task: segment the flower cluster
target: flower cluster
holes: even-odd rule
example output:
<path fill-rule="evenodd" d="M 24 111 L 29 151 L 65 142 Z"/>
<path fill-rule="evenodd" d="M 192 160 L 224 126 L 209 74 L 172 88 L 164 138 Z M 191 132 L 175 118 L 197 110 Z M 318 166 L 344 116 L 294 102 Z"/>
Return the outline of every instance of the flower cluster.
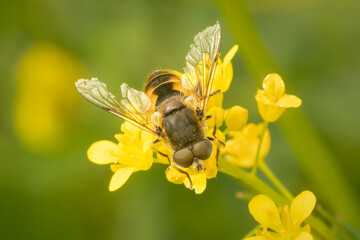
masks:
<path fill-rule="evenodd" d="M 147 132 L 143 131 L 129 123 L 126 122 L 120 126 L 123 133 L 114 135 L 119 142 L 118 145 L 108 140 L 104 140 L 93 143 L 88 150 L 87 154 L 90 161 L 100 165 L 109 164 L 111 169 L 114 173 L 110 181 L 109 190 L 114 191 L 120 188 L 134 172 L 142 170 L 148 170 L 151 166 L 153 162 L 153 152 L 150 146 L 154 139 L 153 135 Z"/>
<path fill-rule="evenodd" d="M 120 126 L 123 133 L 114 135 L 119 142 L 118 144 L 107 140 L 97 141 L 88 149 L 88 158 L 93 162 L 97 164 L 110 164 L 111 169 L 114 173 L 111 179 L 109 189 L 111 191 L 117 190 L 125 183 L 132 173 L 141 170 L 148 170 L 151 166 L 153 162 L 168 164 L 169 166 L 166 171 L 166 176 L 169 181 L 176 184 L 183 184 L 190 189 L 194 189 L 196 193 L 201 194 L 206 188 L 207 179 L 214 178 L 217 174 L 218 157 L 220 149 L 226 140 L 225 136 L 219 128 L 225 122 L 229 130 L 236 130 L 241 129 L 247 120 L 247 110 L 237 106 L 227 111 L 222 108 L 223 94 L 229 88 L 233 75 L 233 70 L 231 60 L 234 56 L 239 46 L 235 45 L 226 55 L 223 60 L 219 59 L 215 75 L 213 87 L 214 91 L 221 90 L 209 99 L 206 115 L 215 114 L 217 119 L 211 118 L 207 120 L 207 135 L 212 136 L 215 131 L 215 140 L 213 144 L 213 149 L 215 149 L 209 159 L 203 161 L 201 171 L 195 167 L 182 168 L 176 165 L 171 158 L 174 151 L 163 142 L 160 142 L 152 146 L 152 143 L 155 139 L 152 135 L 126 122 Z M 157 157 L 153 159 L 153 152 L 157 153 Z"/>
<path fill-rule="evenodd" d="M 301 99 L 293 95 L 285 94 L 285 85 L 281 77 L 277 74 L 270 74 L 265 77 L 263 84 L 263 90 L 259 89 L 255 97 L 258 104 L 258 108 L 259 112 L 263 119 L 267 122 L 274 122 L 282 115 L 286 108 L 292 107 L 295 108 L 301 106 Z"/>
<path fill-rule="evenodd" d="M 252 168 L 256 163 L 257 154 L 260 161 L 265 158 L 270 148 L 270 134 L 266 126 L 262 123 L 258 124 L 250 123 L 245 125 L 247 119 L 247 110 L 237 107 L 229 110 L 228 112 L 237 111 L 239 115 L 241 111 L 246 117 L 239 117 L 233 119 L 229 117 L 226 125 L 229 126 L 228 139 L 222 153 L 226 160 L 233 164 L 243 168 Z M 298 107 L 301 103 L 301 99 L 292 95 L 285 94 L 285 86 L 283 81 L 279 75 L 275 74 L 270 74 L 265 77 L 263 84 L 264 90 L 259 89 L 255 97 L 258 104 L 258 110 L 265 123 L 276 121 L 283 113 L 287 107 Z M 261 139 L 262 139 L 262 143 L 260 144 Z"/>
<path fill-rule="evenodd" d="M 264 160 L 269 151 L 271 141 L 268 127 L 269 123 L 274 122 L 283 114 L 286 108 L 295 108 L 301 105 L 301 99 L 293 95 L 286 94 L 284 80 L 277 74 L 268 74 L 263 81 L 263 89 L 258 90 L 255 97 L 263 123 L 248 123 L 248 110 L 237 105 L 227 109 L 223 109 L 223 93 L 229 89 L 233 76 L 233 70 L 231 61 L 238 49 L 236 44 L 226 55 L 223 60 L 219 59 L 215 74 L 210 96 L 205 113 L 206 122 L 204 128 L 204 133 L 212 142 L 212 152 L 210 157 L 205 160 L 192 156 L 193 164 L 188 167 L 181 167 L 172 160 L 174 151 L 169 144 L 163 141 L 156 141 L 156 136 L 126 122 L 121 125 L 122 133 L 114 135 L 118 143 L 104 140 L 93 143 L 88 150 L 88 158 L 93 162 L 100 165 L 109 164 L 111 169 L 114 173 L 110 181 L 109 190 L 114 191 L 120 188 L 134 172 L 149 169 L 154 162 L 168 165 L 165 173 L 168 181 L 175 184 L 184 184 L 186 188 L 193 190 L 200 195 L 206 188 L 207 180 L 216 177 L 218 172 L 218 161 L 229 168 L 236 168 L 238 174 L 243 174 L 239 179 L 249 178 L 248 185 L 253 181 L 262 182 L 256 175 L 258 166 L 279 191 L 285 199 L 292 200 L 290 207 L 287 205 L 278 207 L 274 201 L 266 195 L 260 194 L 252 198 L 249 203 L 249 210 L 254 219 L 261 225 L 246 240 L 313 240 L 309 224 L 303 225 L 304 220 L 309 217 L 315 207 L 316 199 L 313 193 L 306 190 L 294 198 L 289 192 L 268 168 Z M 235 177 L 234 171 L 222 168 L 223 172 Z M 239 168 L 252 168 L 251 173 Z M 257 192 L 262 193 L 259 187 L 253 187 Z"/>
<path fill-rule="evenodd" d="M 207 180 L 216 177 L 218 169 L 217 164 L 219 152 L 222 147 L 221 143 L 225 143 L 225 136 L 219 127 L 222 126 L 226 117 L 225 111 L 222 107 L 223 96 L 223 92 L 227 91 L 231 83 L 233 75 L 233 70 L 231 61 L 238 49 L 238 45 L 234 45 L 226 55 L 223 60 L 219 59 L 212 88 L 214 93 L 218 89 L 220 91 L 210 98 L 208 103 L 206 115 L 214 114 L 217 118 L 211 118 L 207 120 L 207 128 L 208 126 L 207 136 L 212 136 L 214 131 L 214 127 L 216 127 L 215 132 L 215 143 L 213 143 L 213 149 L 215 149 L 209 159 L 203 162 L 203 171 L 199 171 L 195 168 L 181 168 L 177 166 L 172 162 L 166 172 L 166 176 L 169 181 L 176 184 L 180 184 L 184 183 L 185 186 L 190 189 L 194 189 L 197 194 L 202 193 L 206 187 Z"/>
<path fill-rule="evenodd" d="M 248 238 L 246 240 L 285 240 L 289 239 L 304 240 L 312 240 L 313 238 L 310 232 L 310 225 L 301 226 L 302 222 L 308 217 L 309 217 L 315 206 L 316 198 L 312 192 L 308 191 L 303 191 L 291 202 L 290 208 L 286 205 L 279 209 L 273 201 L 267 195 L 260 194 L 252 198 L 249 203 L 249 210 L 254 219 L 261 224 L 262 229 L 255 232 L 256 236 Z"/>
<path fill-rule="evenodd" d="M 166 175 L 168 181 L 177 184 L 184 184 L 187 188 L 192 189 L 198 194 L 202 193 L 206 188 L 207 180 L 216 177 L 218 170 L 218 162 L 219 156 L 237 166 L 245 168 L 253 167 L 256 163 L 257 152 L 261 137 L 263 141 L 259 150 L 259 158 L 263 159 L 269 151 L 270 145 L 270 135 L 268 130 L 264 131 L 265 126 L 261 124 L 247 123 L 248 115 L 247 109 L 236 105 L 228 110 L 224 110 L 222 105 L 224 92 L 228 90 L 233 77 L 233 70 L 231 61 L 238 49 L 236 44 L 226 55 L 223 60 L 219 59 L 212 88 L 213 92 L 220 90 L 209 99 L 206 115 L 215 115 L 217 118 L 210 118 L 206 121 L 207 127 L 207 136 L 214 137 L 212 154 L 209 159 L 203 161 L 201 171 L 195 166 L 184 168 L 177 166 L 171 159 L 174 151 L 165 142 L 160 142 L 152 146 L 152 142 L 156 139 L 152 135 L 133 126 L 129 123 L 124 123 L 121 127 L 122 133 L 114 136 L 120 142 L 117 144 L 107 140 L 95 142 L 88 150 L 88 159 L 97 164 L 111 164 L 111 169 L 114 173 L 109 186 L 110 192 L 118 189 L 125 183 L 132 173 L 141 170 L 148 170 L 154 162 L 168 164 Z M 284 94 L 284 84 L 281 78 L 276 74 L 269 74 L 263 82 L 264 90 L 258 90 L 256 97 L 259 107 L 259 111 L 265 121 L 275 121 L 284 111 L 285 107 L 295 107 L 301 104 L 301 100 L 294 96 Z M 153 152 L 157 153 L 154 159 Z"/>
<path fill-rule="evenodd" d="M 230 131 L 228 135 L 231 137 L 227 142 L 222 152 L 226 160 L 233 164 L 243 168 L 249 168 L 254 166 L 256 156 L 257 148 L 259 144 L 260 140 L 260 136 L 264 127 L 263 124 L 258 124 L 250 123 L 245 126 L 239 130 L 235 131 Z M 263 142 L 260 151 L 260 159 L 263 159 L 267 154 L 270 148 L 270 134 L 268 130 L 266 130 Z"/>

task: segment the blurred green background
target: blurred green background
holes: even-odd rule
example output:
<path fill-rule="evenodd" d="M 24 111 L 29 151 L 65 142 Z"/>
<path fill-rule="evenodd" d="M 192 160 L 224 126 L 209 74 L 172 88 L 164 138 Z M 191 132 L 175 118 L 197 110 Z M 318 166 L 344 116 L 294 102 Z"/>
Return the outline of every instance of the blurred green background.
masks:
<path fill-rule="evenodd" d="M 165 177 L 165 165 L 155 165 L 148 171 L 135 173 L 121 189 L 110 194 L 107 189 L 111 174 L 109 166 L 98 166 L 87 160 L 86 152 L 91 143 L 104 139 L 115 140 L 113 135 L 119 131 L 121 121 L 88 103 L 78 95 L 73 83 L 79 78 L 99 77 L 114 93 L 120 93 L 119 86 L 124 82 L 140 90 L 152 70 L 167 68 L 182 71 L 184 59 L 193 38 L 199 31 L 219 20 L 223 28 L 222 57 L 237 41 L 232 32 L 240 30 L 246 39 L 249 29 L 234 29 L 235 19 L 228 16 L 221 3 L 202 0 L 167 1 L 163 0 L 106 1 L 4 0 L 0 2 L 0 102 L 1 106 L 0 159 L 0 239 L 239 239 L 256 224 L 247 210 L 247 204 L 235 198 L 235 192 L 243 190 L 236 182 L 222 174 L 208 182 L 208 187 L 203 194 L 197 195 L 180 185 L 170 184 Z M 358 124 L 360 116 L 360 1 L 315 0 L 275 1 L 254 0 L 246 2 L 253 18 L 256 29 L 271 57 L 284 74 L 284 82 L 292 85 L 290 92 L 302 98 L 303 104 L 300 111 L 307 115 L 317 134 L 331 152 L 336 162 L 337 170 L 345 176 L 345 182 L 354 194 L 360 194 L 360 128 Z M 302 190 L 309 189 L 317 193 L 317 188 L 302 171 L 297 156 L 278 123 L 270 126 L 272 137 L 272 146 L 267 160 L 270 166 L 289 189 L 296 195 Z M 254 95 L 260 85 L 249 72 L 247 60 L 239 52 L 233 60 L 234 76 L 231 89 L 224 95 L 224 106 L 240 105 L 248 109 L 250 122 L 260 122 Z M 335 197 L 338 193 L 330 185 L 326 190 Z M 326 206 L 328 199 L 319 195 L 318 200 Z M 312 151 L 304 153 L 312 162 Z M 317 167 L 318 175 L 327 174 Z M 234 11 L 243 12 L 234 5 Z M 247 52 L 258 51 L 249 47 Z M 301 143 L 308 139 L 297 139 Z"/>

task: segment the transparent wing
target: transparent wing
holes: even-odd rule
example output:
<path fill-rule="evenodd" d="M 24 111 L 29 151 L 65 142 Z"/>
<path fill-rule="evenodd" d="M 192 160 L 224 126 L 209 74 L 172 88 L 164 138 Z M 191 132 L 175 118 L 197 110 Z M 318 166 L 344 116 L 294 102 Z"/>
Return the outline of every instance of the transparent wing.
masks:
<path fill-rule="evenodd" d="M 79 79 L 75 84 L 78 91 L 85 99 L 97 106 L 129 122 L 142 129 L 152 133 L 157 134 L 156 127 L 149 121 L 149 117 L 147 111 L 150 107 L 151 102 L 147 95 L 140 91 L 130 88 L 127 84 L 123 83 L 121 86 L 122 99 L 119 99 L 106 89 L 106 84 L 100 81 L 96 78 L 92 78 L 91 80 Z"/>
<path fill-rule="evenodd" d="M 184 69 L 184 73 L 182 77 L 182 83 L 183 87 L 193 92 L 195 96 L 197 106 L 204 114 L 209 97 L 210 96 L 219 54 L 221 39 L 221 28 L 218 21 L 214 26 L 207 27 L 205 30 L 197 34 L 194 38 L 194 43 L 190 45 L 190 49 L 185 58 L 186 62 L 186 66 Z"/>

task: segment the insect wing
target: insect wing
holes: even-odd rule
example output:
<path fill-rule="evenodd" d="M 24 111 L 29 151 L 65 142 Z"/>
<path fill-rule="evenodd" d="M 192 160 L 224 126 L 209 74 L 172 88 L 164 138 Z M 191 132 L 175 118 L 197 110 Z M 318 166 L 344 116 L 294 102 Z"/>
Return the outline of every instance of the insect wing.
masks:
<path fill-rule="evenodd" d="M 75 84 L 78 91 L 85 99 L 97 106 L 129 122 L 142 129 L 157 135 L 155 128 L 151 123 L 148 116 L 147 111 L 149 108 L 151 103 L 149 99 L 145 93 L 136 90 L 129 87 L 124 82 L 121 86 L 122 99 L 118 99 L 118 98 L 106 89 L 106 84 L 100 81 L 96 78 L 92 78 L 91 80 L 79 79 Z"/>
<path fill-rule="evenodd" d="M 146 94 L 144 92 L 138 91 L 132 88 L 128 87 L 128 85 L 124 83 L 121 86 L 122 99 L 121 99 L 120 103 L 124 112 L 132 119 L 137 122 L 144 126 L 150 125 L 153 129 L 154 128 L 149 120 L 147 112 L 149 109 L 151 104 L 150 100 Z"/>
<path fill-rule="evenodd" d="M 192 91 L 195 96 L 197 106 L 204 114 L 212 89 L 212 85 L 214 80 L 216 67 L 218 62 L 221 39 L 221 28 L 218 22 L 213 26 L 207 27 L 206 29 L 198 34 L 194 38 L 194 43 L 190 45 L 190 49 L 185 58 L 186 62 L 186 66 L 184 69 L 184 73 L 182 77 L 182 84 L 184 88 Z"/>

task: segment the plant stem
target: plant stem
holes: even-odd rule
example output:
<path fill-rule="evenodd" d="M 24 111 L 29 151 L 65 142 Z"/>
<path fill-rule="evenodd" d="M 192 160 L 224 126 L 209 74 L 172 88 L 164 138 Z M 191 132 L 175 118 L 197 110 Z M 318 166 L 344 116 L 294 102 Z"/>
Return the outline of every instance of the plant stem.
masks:
<path fill-rule="evenodd" d="M 319 205 L 317 205 L 315 209 L 319 214 L 336 228 L 337 228 L 340 233 L 345 237 L 345 239 L 353 240 L 360 239 L 360 234 L 353 229 L 343 223 L 338 219 L 330 213 L 325 210 Z"/>
<path fill-rule="evenodd" d="M 233 177 L 238 180 L 251 192 L 255 194 L 260 194 L 258 193 L 264 194 L 270 197 L 276 202 L 280 205 L 287 205 L 291 202 L 275 190 L 269 186 L 256 176 L 230 163 L 224 159 L 223 158 L 219 158 L 219 171 Z"/>
<path fill-rule="evenodd" d="M 256 176 L 257 171 L 260 159 L 260 154 L 261 148 L 263 141 L 266 130 L 268 127 L 269 122 L 264 121 L 263 126 L 263 128 L 260 136 L 259 143 L 257 149 L 255 160 L 255 163 L 252 169 L 251 174 L 255 176 Z"/>
<path fill-rule="evenodd" d="M 251 237 L 255 235 L 255 231 L 261 228 L 261 225 L 258 225 L 256 226 L 241 239 L 244 240 L 247 238 Z"/>
<path fill-rule="evenodd" d="M 276 176 L 267 165 L 264 161 L 262 161 L 259 166 L 262 171 L 266 176 L 276 187 L 289 201 L 292 201 L 294 197 Z"/>

